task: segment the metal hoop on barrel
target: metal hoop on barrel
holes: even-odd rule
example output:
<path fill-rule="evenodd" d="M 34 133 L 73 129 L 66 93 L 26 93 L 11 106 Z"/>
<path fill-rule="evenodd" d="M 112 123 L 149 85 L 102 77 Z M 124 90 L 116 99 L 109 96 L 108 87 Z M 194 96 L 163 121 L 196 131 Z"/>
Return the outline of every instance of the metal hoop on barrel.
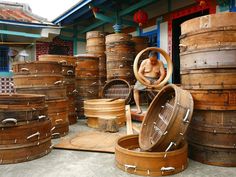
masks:
<path fill-rule="evenodd" d="M 148 87 L 148 88 L 152 88 L 158 90 L 160 89 L 167 83 L 171 76 L 173 71 L 173 66 L 172 61 L 169 55 L 163 50 L 159 48 L 155 47 L 149 47 L 145 49 L 144 49 L 138 53 L 138 54 L 135 58 L 133 66 L 133 69 L 136 79 L 144 85 Z M 138 63 L 140 58 L 144 52 L 148 51 L 150 50 L 154 50 L 162 54 L 165 59 L 167 62 L 167 72 L 166 76 L 162 82 L 156 85 L 150 84 L 145 83 L 140 77 L 138 73 Z"/>

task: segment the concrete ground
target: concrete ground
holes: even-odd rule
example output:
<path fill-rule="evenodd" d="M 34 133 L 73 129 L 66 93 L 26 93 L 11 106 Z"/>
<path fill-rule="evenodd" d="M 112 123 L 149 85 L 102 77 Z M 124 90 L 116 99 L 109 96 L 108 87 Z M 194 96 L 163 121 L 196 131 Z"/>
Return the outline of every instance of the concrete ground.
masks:
<path fill-rule="evenodd" d="M 0 177 L 114 177 L 134 177 L 137 175 L 132 175 L 124 172 L 115 167 L 115 163 L 114 154 L 108 153 L 101 153 L 81 151 L 61 150 L 53 149 L 51 153 L 41 158 L 32 161 L 15 164 L 4 165 L 0 165 Z M 171 176 L 176 177 L 236 177 L 236 168 L 222 167 L 212 166 L 199 163 L 195 161 L 189 160 L 189 164 L 188 168 L 184 171 L 178 174 Z M 73 136 L 76 132 L 81 131 L 88 129 L 83 120 L 81 120 L 75 125 L 70 126 L 70 132 L 68 136 Z M 60 141 L 58 140 L 53 140 L 54 144 Z"/>

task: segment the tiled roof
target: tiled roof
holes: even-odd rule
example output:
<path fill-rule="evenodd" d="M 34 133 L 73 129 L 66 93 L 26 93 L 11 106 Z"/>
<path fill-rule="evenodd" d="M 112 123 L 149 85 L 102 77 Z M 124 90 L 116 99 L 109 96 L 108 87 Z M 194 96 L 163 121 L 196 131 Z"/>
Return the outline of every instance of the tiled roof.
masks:
<path fill-rule="evenodd" d="M 34 14 L 32 12 L 30 8 L 27 4 L 19 3 L 15 3 L 9 2 L 3 1 L 5 2 L 0 2 L 0 19 L 3 20 L 7 20 L 19 22 L 35 23 L 42 24 L 51 24 L 50 22 L 45 19 Z"/>

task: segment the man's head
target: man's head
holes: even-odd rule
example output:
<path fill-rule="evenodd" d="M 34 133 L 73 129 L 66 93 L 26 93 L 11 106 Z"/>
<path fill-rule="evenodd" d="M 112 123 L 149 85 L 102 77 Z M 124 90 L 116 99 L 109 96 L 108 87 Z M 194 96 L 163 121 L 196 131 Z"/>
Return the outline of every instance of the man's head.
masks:
<path fill-rule="evenodd" d="M 149 58 L 150 62 L 152 65 L 156 65 L 157 61 L 157 52 L 155 51 L 151 51 L 149 54 Z"/>

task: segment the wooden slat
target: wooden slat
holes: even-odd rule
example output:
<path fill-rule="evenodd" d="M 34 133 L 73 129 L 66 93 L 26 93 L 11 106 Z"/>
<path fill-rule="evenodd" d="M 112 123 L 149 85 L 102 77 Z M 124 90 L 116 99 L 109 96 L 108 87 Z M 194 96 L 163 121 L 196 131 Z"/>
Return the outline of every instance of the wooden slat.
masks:
<path fill-rule="evenodd" d="M 125 107 L 126 111 L 126 123 L 127 131 L 127 135 L 133 134 L 132 124 L 131 115 L 130 109 L 130 105 L 126 105 L 126 109 Z"/>

